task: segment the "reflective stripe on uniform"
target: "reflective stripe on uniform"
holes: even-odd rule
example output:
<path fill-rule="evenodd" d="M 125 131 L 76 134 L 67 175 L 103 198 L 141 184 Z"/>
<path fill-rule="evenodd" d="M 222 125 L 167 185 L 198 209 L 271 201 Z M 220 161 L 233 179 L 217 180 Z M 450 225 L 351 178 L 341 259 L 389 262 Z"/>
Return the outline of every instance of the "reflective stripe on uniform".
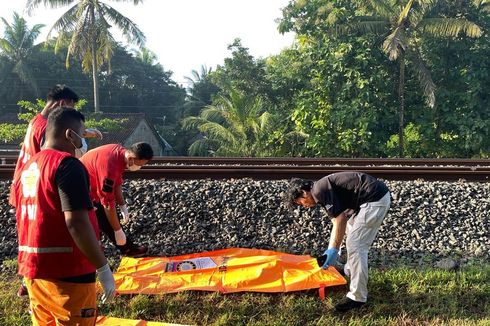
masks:
<path fill-rule="evenodd" d="M 21 246 L 19 246 L 18 250 L 21 251 L 29 253 L 72 253 L 74 248 L 70 247 L 45 247 L 41 248 L 37 247 Z"/>

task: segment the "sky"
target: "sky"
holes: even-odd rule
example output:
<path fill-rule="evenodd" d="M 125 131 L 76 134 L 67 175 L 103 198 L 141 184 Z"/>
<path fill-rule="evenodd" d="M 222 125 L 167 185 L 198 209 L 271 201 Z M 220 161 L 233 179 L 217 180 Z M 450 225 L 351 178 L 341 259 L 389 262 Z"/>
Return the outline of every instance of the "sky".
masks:
<path fill-rule="evenodd" d="M 290 0 L 144 0 L 142 4 L 134 6 L 131 1 L 127 3 L 103 0 L 104 3 L 109 4 L 136 23 L 146 36 L 146 47 L 156 54 L 159 62 L 165 69 L 173 72 L 172 79 L 186 87 L 184 76 L 192 77 L 191 70 L 200 71 L 202 64 L 214 70 L 217 64 L 223 65 L 224 58 L 232 56 L 227 47 L 236 38 L 241 38 L 243 46 L 249 48 L 250 53 L 256 58 L 277 54 L 283 49 L 291 45 L 294 38 L 292 32 L 282 36 L 278 31 L 276 20 L 281 17 L 281 9 L 287 5 Z M 37 42 L 44 41 L 49 30 L 53 24 L 69 7 L 56 9 L 46 8 L 41 4 L 30 16 L 24 11 L 26 0 L 0 0 L 0 16 L 11 22 L 13 11 L 18 11 L 27 21 L 30 28 L 35 24 L 44 24 L 43 32 Z M 118 41 L 123 41 L 119 33 L 113 32 Z M 0 35 L 3 36 L 4 25 L 0 22 Z"/>

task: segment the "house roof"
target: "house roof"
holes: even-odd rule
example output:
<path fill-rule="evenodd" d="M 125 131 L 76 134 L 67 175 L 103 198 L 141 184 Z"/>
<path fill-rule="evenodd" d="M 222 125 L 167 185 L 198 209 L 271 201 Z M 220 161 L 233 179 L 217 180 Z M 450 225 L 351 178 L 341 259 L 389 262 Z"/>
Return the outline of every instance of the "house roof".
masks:
<path fill-rule="evenodd" d="M 108 144 L 123 144 L 128 137 L 133 133 L 142 120 L 146 120 L 145 113 L 101 113 L 99 114 L 90 116 L 90 120 L 91 119 L 98 121 L 105 119 L 116 120 L 122 120 L 121 127 L 114 130 L 105 131 L 101 130 L 103 134 L 103 140 L 90 139 L 90 143 L 97 146 Z M 150 125 L 150 123 L 146 122 Z"/>

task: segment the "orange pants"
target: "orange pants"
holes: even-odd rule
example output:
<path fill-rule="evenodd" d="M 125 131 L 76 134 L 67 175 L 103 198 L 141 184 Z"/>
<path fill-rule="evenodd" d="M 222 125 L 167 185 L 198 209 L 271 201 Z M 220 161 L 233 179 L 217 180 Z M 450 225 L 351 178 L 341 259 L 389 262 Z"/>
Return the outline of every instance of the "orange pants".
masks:
<path fill-rule="evenodd" d="M 83 326 L 88 325 L 95 325 L 96 315 L 96 288 L 95 283 L 72 283 L 54 280 L 40 279 L 29 279 L 25 278 L 25 283 L 28 289 L 33 325 L 79 325 Z"/>

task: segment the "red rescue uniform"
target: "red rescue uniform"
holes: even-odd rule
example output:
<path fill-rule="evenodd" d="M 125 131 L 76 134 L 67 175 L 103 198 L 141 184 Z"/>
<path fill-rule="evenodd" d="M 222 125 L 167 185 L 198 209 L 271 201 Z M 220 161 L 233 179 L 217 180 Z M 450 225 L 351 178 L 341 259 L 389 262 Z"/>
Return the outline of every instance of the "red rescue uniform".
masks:
<path fill-rule="evenodd" d="M 46 128 L 47 124 L 47 118 L 39 113 L 31 120 L 28 126 L 21 149 L 19 155 L 14 172 L 14 182 L 23 168 L 27 161 L 37 153 L 41 151 L 41 146 L 43 142 Z M 15 207 L 15 198 L 11 194 L 9 203 Z"/>
<path fill-rule="evenodd" d="M 94 202 L 100 203 L 104 206 L 115 207 L 115 194 L 114 190 L 123 183 L 123 174 L 126 168 L 125 155 L 125 149 L 123 146 L 116 144 L 108 144 L 93 149 L 84 154 L 80 160 L 84 165 L 88 172 L 90 179 L 91 196 Z"/>
<path fill-rule="evenodd" d="M 95 268 L 78 248 L 67 228 L 58 186 L 56 182 L 57 178 L 56 173 L 61 163 L 71 159 L 70 164 L 75 165 L 82 164 L 68 153 L 50 149 L 46 149 L 36 154 L 26 163 L 24 168 L 19 174 L 13 185 L 13 195 L 18 205 L 16 212 L 19 246 L 18 262 L 19 266 L 19 274 L 31 279 L 41 278 L 46 279 L 60 279 L 87 274 L 95 272 Z M 94 210 L 89 208 L 89 220 L 98 239 L 99 231 Z"/>

